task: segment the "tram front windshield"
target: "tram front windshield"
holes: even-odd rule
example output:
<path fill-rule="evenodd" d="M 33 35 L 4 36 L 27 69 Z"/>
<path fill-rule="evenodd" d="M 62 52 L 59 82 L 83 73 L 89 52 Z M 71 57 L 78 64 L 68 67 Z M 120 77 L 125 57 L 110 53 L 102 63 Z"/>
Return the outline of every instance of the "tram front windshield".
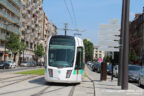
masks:
<path fill-rule="evenodd" d="M 74 58 L 75 46 L 75 42 L 74 38 L 53 38 L 50 40 L 49 53 L 49 66 L 61 68 L 66 67 L 71 67 L 73 66 Z"/>

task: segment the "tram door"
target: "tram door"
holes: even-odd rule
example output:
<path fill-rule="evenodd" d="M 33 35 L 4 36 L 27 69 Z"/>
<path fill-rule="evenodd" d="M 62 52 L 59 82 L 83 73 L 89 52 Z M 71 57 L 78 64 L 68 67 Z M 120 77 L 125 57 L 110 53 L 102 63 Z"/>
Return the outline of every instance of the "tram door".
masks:
<path fill-rule="evenodd" d="M 83 58 L 83 48 L 82 47 L 78 47 L 77 49 L 77 53 L 76 64 L 75 69 L 77 77 L 76 75 L 77 79 L 78 82 L 79 80 L 80 82 L 81 78 L 83 71 L 84 67 Z"/>

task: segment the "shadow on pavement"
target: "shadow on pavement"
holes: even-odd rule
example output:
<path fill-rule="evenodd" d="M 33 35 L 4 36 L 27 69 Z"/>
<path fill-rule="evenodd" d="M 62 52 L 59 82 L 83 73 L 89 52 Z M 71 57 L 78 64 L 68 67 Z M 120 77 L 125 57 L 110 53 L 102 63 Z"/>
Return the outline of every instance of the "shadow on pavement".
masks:
<path fill-rule="evenodd" d="M 72 86 L 79 85 L 79 83 L 74 84 L 76 83 L 69 83 L 71 84 L 67 83 L 56 83 L 48 82 L 43 78 L 45 77 L 39 77 L 41 78 L 34 79 L 29 81 L 29 83 L 33 83 L 41 85 L 55 86 Z"/>

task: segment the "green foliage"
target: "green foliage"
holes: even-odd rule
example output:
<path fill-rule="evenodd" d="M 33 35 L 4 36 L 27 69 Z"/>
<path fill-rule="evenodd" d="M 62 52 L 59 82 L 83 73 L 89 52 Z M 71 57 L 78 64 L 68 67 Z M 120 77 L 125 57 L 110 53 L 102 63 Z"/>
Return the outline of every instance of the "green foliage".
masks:
<path fill-rule="evenodd" d="M 103 60 L 105 62 L 112 62 L 112 57 L 109 56 L 105 56 Z"/>
<path fill-rule="evenodd" d="M 93 43 L 86 39 L 84 39 L 83 42 L 84 42 L 85 50 L 85 57 L 86 61 L 92 61 L 93 59 L 93 52 L 94 48 Z"/>
<path fill-rule="evenodd" d="M 129 53 L 129 61 L 133 62 L 137 61 L 137 56 L 135 50 L 131 50 Z"/>
<path fill-rule="evenodd" d="M 17 54 L 19 52 L 20 44 L 20 39 L 19 35 L 15 35 L 14 33 L 10 33 L 9 37 L 7 37 L 6 46 L 7 50 L 8 48 L 10 52 L 11 51 L 13 54 Z"/>
<path fill-rule="evenodd" d="M 20 45 L 19 51 L 21 52 L 25 50 L 26 48 L 26 44 L 22 41 L 21 40 Z"/>
<path fill-rule="evenodd" d="M 9 33 L 11 34 L 7 37 L 6 44 L 6 48 L 14 54 L 14 62 L 15 60 L 15 56 L 16 56 L 19 51 L 20 53 L 26 49 L 26 45 L 24 44 L 25 43 L 20 40 L 20 36 L 13 33 Z"/>
<path fill-rule="evenodd" d="M 99 60 L 95 58 L 95 59 L 92 60 L 96 62 Z"/>
<path fill-rule="evenodd" d="M 17 74 L 21 74 L 30 75 L 44 75 L 44 71 L 45 73 L 44 69 L 35 69 L 37 70 L 32 70 L 20 72 L 17 72 Z"/>
<path fill-rule="evenodd" d="M 37 59 L 43 57 L 44 55 L 44 49 L 42 45 L 43 44 L 38 44 L 34 51 L 35 55 L 36 55 Z"/>

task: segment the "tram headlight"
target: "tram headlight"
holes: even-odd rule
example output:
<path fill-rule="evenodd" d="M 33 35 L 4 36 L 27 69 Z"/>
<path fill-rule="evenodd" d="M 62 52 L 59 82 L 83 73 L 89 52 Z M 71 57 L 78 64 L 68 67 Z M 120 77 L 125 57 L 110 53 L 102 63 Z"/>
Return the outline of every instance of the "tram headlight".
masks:
<path fill-rule="evenodd" d="M 70 78 L 70 77 L 72 70 L 67 70 L 66 77 L 66 78 Z"/>
<path fill-rule="evenodd" d="M 52 69 L 48 69 L 49 75 L 51 77 L 53 77 L 53 70 Z"/>

